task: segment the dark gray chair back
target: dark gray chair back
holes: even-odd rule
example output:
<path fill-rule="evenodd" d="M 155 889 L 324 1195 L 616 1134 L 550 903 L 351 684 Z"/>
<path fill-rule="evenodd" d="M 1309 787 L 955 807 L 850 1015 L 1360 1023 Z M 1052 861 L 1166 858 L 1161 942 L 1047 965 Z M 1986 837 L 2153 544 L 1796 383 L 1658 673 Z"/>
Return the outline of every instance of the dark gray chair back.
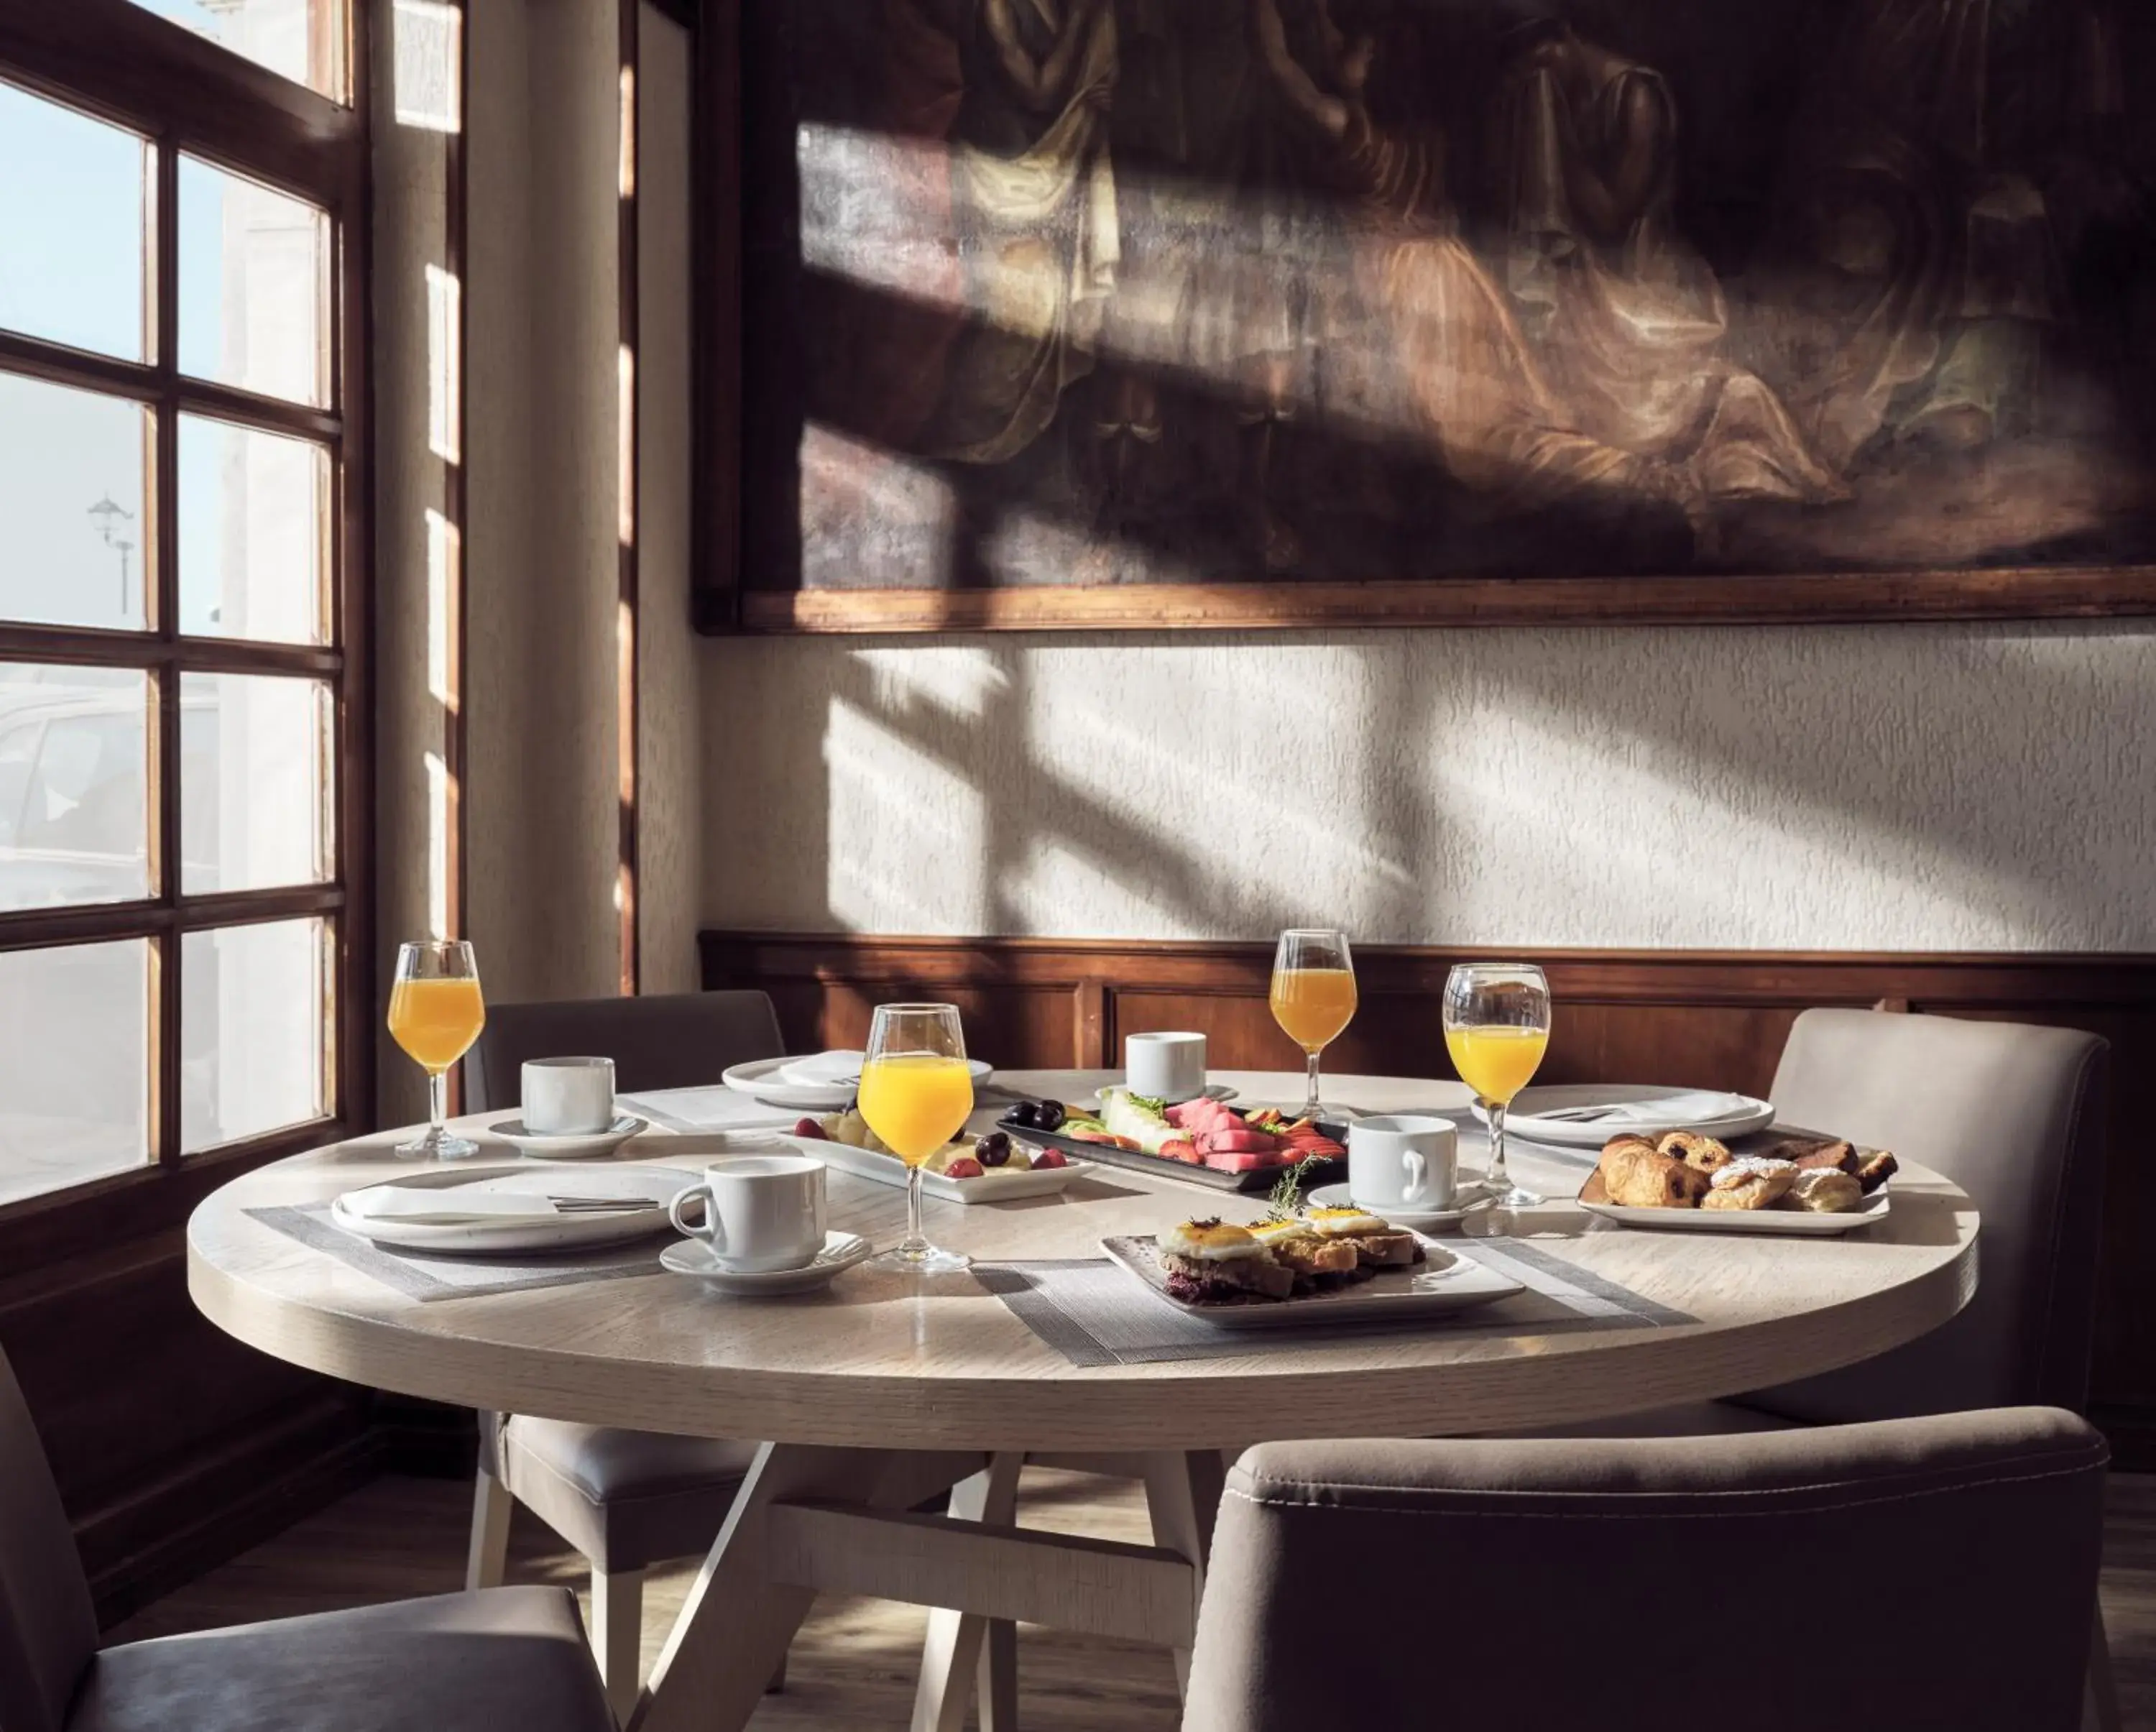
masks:
<path fill-rule="evenodd" d="M 782 1055 L 785 1048 L 768 994 L 755 989 L 488 1006 L 485 1027 L 466 1061 L 465 1079 L 469 1111 L 494 1111 L 519 1104 L 521 1065 L 529 1059 L 588 1055 L 613 1059 L 619 1089 L 631 1092 L 717 1083 L 724 1070 L 735 1064 Z"/>
<path fill-rule="evenodd" d="M 1967 1191 L 1980 1211 L 1977 1291 L 1964 1311 L 1944 1326 L 1902 1348 L 1836 1373 L 1748 1395 L 1745 1404 L 1812 1423 L 1833 1423 L 2033 1403 L 2081 1411 L 2086 1405 L 2100 1248 L 2107 1042 L 2083 1031 L 1903 1014 L 1815 1009 L 1796 1020 L 1772 1091 L 1781 1121 L 1884 1148 L 1944 1174 Z"/>
<path fill-rule="evenodd" d="M 2107 1451 L 2098 1433 L 2060 1410 L 2024 1409 L 1763 1434 L 1690 1438 L 1275 1444 L 1249 1451 L 1229 1476 L 1214 1539 L 1186 1700 L 1183 1732 L 1312 1732 L 1312 1728 L 1460 1726 L 1483 1732 L 1655 1732 L 1727 1725 L 1757 1732 L 1899 1732 L 1915 1726 L 2076 1732 L 2095 1605 Z"/>
<path fill-rule="evenodd" d="M 76 1688 L 97 1647 L 98 1630 L 86 1578 L 48 1462 L 12 1368 L 0 1354 L 0 1732 L 60 1732 Z"/>

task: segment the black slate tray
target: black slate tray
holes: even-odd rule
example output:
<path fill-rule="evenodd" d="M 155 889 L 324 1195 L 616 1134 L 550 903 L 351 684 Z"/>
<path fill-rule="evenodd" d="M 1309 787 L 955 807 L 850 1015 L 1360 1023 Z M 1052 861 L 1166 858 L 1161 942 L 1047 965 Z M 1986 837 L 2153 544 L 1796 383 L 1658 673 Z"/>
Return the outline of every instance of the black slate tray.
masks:
<path fill-rule="evenodd" d="M 1224 1192 L 1262 1195 L 1270 1192 L 1288 1164 L 1283 1164 L 1243 1173 L 1229 1172 L 1152 1154 L 1011 1123 L 1000 1118 L 997 1125 L 1018 1141 L 1041 1147 L 1051 1147 L 1075 1159 L 1147 1173 Z M 1318 1185 L 1346 1181 L 1348 1166 L 1344 1156 L 1305 1161 L 1305 1192 Z M 1327 1138 L 1346 1146 L 1347 1126 L 1319 1120 L 1316 1127 Z M 1230 1108 L 1247 1119 L 1247 1113 Z"/>

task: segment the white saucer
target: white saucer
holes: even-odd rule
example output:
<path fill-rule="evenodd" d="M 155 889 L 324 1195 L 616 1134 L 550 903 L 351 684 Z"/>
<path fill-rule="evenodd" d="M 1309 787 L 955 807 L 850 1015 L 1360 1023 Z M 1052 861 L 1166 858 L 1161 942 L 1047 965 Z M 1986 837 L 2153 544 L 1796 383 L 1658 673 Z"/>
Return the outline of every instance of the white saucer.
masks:
<path fill-rule="evenodd" d="M 875 1248 L 867 1238 L 833 1230 L 828 1233 L 824 1248 L 810 1263 L 797 1268 L 757 1272 L 732 1271 L 721 1267 L 708 1245 L 700 1239 L 684 1239 L 669 1246 L 661 1252 L 660 1263 L 669 1272 L 700 1279 L 712 1292 L 735 1297 L 773 1297 L 806 1293 L 824 1287 L 838 1274 L 867 1258 Z"/>
<path fill-rule="evenodd" d="M 602 1157 L 613 1154 L 621 1145 L 648 1128 L 648 1120 L 633 1116 L 621 1116 L 606 1131 L 593 1133 L 540 1133 L 528 1130 L 521 1118 L 508 1119 L 485 1128 L 487 1133 L 511 1144 L 521 1154 L 538 1158 L 562 1159 Z"/>
<path fill-rule="evenodd" d="M 1238 1098 L 1240 1092 L 1233 1087 L 1221 1084 L 1209 1084 L 1202 1092 L 1202 1097 L 1224 1102 Z M 1097 1089 L 1081 1098 L 1081 1103 L 1089 1105 L 1096 1109 L 1103 1104 L 1101 1091 Z M 1167 1105 L 1181 1105 L 1201 1097 L 1188 1095 L 1166 1102 Z"/>
<path fill-rule="evenodd" d="M 1491 1200 L 1486 1195 L 1476 1195 L 1461 1207 L 1444 1210 L 1425 1210 L 1389 1205 L 1369 1210 L 1399 1227 L 1425 1232 L 1458 1225 L 1469 1215 L 1489 1206 Z M 1308 1201 L 1317 1207 L 1364 1206 L 1355 1204 L 1349 1185 L 1343 1182 L 1320 1187 L 1309 1193 Z M 1460 1190 L 1479 1190 L 1481 1186 L 1463 1181 Z"/>

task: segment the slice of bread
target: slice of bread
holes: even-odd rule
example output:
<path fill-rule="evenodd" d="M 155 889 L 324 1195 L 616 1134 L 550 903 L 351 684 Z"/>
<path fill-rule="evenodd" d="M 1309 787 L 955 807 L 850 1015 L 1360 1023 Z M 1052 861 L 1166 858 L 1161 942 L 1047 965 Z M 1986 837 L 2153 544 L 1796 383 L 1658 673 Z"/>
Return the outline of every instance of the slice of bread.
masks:
<path fill-rule="evenodd" d="M 1424 1260 L 1424 1256 L 1419 1239 L 1413 1232 L 1397 1231 L 1383 1233 L 1358 1235 L 1351 1241 L 1363 1264 L 1378 1267 L 1406 1267 Z"/>
<path fill-rule="evenodd" d="M 1168 1276 L 1170 1294 L 1190 1303 L 1234 1302 L 1243 1298 L 1284 1299 L 1293 1291 L 1295 1272 L 1269 1257 L 1224 1261 L 1199 1261 L 1163 1251 L 1158 1260 Z"/>

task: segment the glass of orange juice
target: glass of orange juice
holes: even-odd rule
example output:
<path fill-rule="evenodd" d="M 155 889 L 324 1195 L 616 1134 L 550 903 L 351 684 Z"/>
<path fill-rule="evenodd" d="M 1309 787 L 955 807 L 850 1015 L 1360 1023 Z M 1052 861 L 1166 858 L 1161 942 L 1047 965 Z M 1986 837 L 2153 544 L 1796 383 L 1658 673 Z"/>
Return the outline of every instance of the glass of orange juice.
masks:
<path fill-rule="evenodd" d="M 388 1030 L 400 1047 L 426 1070 L 429 1077 L 430 1128 L 422 1138 L 398 1147 L 397 1153 L 410 1157 L 442 1159 L 472 1155 L 477 1144 L 449 1132 L 445 1127 L 447 1072 L 475 1042 L 485 1023 L 484 1001 L 472 947 L 465 941 L 408 942 L 400 947 L 388 1012 Z"/>
<path fill-rule="evenodd" d="M 1301 1116 L 1313 1118 L 1329 1115 L 1320 1099 L 1320 1060 L 1322 1052 L 1346 1027 L 1357 1010 L 1358 995 L 1348 942 L 1337 929 L 1289 929 L 1279 936 L 1270 984 L 1270 1006 L 1277 1024 L 1305 1051 L 1308 1087 Z"/>
<path fill-rule="evenodd" d="M 899 1004 L 875 1009 L 863 1064 L 856 1106 L 871 1132 L 907 1165 L 907 1234 L 902 1243 L 870 1260 L 876 1266 L 911 1273 L 942 1273 L 967 1268 L 971 1258 L 932 1245 L 924 1236 L 921 1219 L 921 1165 L 958 1135 L 973 1108 L 973 1093 L 958 1010 L 948 1004 Z"/>
<path fill-rule="evenodd" d="M 1532 1207 L 1544 1200 L 1511 1181 L 1506 1160 L 1506 1115 L 1511 1102 L 1533 1077 L 1544 1056 L 1550 1030 L 1551 1004 L 1548 984 L 1540 969 L 1527 964 L 1473 964 L 1455 966 L 1447 979 L 1443 1004 L 1443 1024 L 1448 1048 L 1458 1075 L 1474 1091 L 1488 1118 L 1491 1150 L 1485 1184 L 1500 1208 Z"/>

